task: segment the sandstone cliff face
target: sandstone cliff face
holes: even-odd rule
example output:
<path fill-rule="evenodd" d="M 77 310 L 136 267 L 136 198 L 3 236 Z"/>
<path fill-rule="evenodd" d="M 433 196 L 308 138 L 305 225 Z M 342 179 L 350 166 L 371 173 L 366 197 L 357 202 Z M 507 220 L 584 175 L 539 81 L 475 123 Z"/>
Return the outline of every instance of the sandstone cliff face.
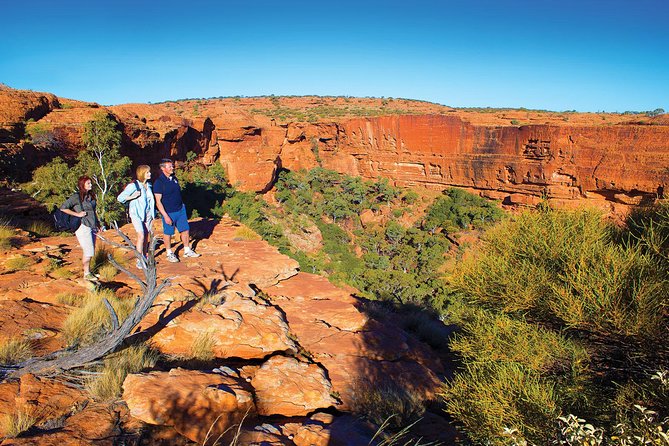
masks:
<path fill-rule="evenodd" d="M 476 189 L 483 195 L 513 204 L 536 204 L 543 197 L 563 206 L 577 205 L 585 200 L 609 209 L 613 206 L 635 204 L 662 194 L 669 177 L 669 117 L 663 115 L 650 119 L 641 115 L 574 114 L 504 110 L 495 114 L 455 109 L 416 101 L 403 104 L 408 114 L 393 109 L 394 115 L 360 118 L 345 113 L 335 118 L 322 117 L 311 122 L 291 122 L 290 118 L 273 118 L 272 111 L 304 107 L 362 107 L 366 100 L 338 98 L 257 98 L 179 101 L 160 104 L 128 104 L 105 108 L 98 105 L 60 99 L 48 94 L 5 89 L 0 91 L 0 154 L 22 152 L 31 169 L 55 156 L 19 140 L 27 119 L 32 118 L 48 126 L 63 144 L 62 153 L 71 156 L 81 149 L 82 126 L 95 112 L 105 111 L 114 115 L 124 132 L 123 152 L 137 164 L 157 164 L 162 156 L 184 161 L 188 153 L 193 151 L 205 164 L 222 163 L 233 186 L 245 191 L 265 192 L 271 189 L 280 169 L 294 170 L 319 166 L 366 178 L 387 177 L 398 185 L 428 187 L 438 189 L 454 186 Z M 388 101 L 380 101 L 376 111 L 382 112 Z"/>
<path fill-rule="evenodd" d="M 325 167 L 369 178 L 385 176 L 402 185 L 457 186 L 500 192 L 497 197 L 518 194 L 562 200 L 576 200 L 601 196 L 612 199 L 616 193 L 623 192 L 628 195 L 653 194 L 661 191 L 669 178 L 665 169 L 669 164 L 669 126 L 616 125 L 608 127 L 536 125 L 517 127 L 499 127 L 472 125 L 457 117 L 432 115 L 428 116 L 403 116 L 350 120 L 341 124 L 338 133 L 339 144 L 336 151 L 324 151 L 322 156 Z"/>
<path fill-rule="evenodd" d="M 202 155 L 206 163 L 220 162 L 226 169 L 231 183 L 242 190 L 264 192 L 271 189 L 279 169 L 298 170 L 319 166 L 366 178 L 387 177 L 401 186 L 424 186 L 440 189 L 450 186 L 473 188 L 492 198 L 503 199 L 510 203 L 533 204 L 545 197 L 560 205 L 574 204 L 587 200 L 634 204 L 662 193 L 669 178 L 666 168 L 669 164 L 669 125 L 651 125 L 621 124 L 603 126 L 587 125 L 534 124 L 517 127 L 473 124 L 456 115 L 410 115 L 349 119 L 338 122 L 298 123 L 278 124 L 263 117 L 238 115 L 229 118 L 206 119 L 192 125 L 191 141 L 185 141 L 187 132 L 180 129 L 172 140 L 165 140 L 166 150 L 162 151 L 182 160 L 188 149 Z"/>

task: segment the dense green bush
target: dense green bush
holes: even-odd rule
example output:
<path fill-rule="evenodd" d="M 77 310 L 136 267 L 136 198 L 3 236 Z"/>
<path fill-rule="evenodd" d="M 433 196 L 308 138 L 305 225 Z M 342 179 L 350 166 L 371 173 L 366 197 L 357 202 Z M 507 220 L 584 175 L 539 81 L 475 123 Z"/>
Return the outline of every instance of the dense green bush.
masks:
<path fill-rule="evenodd" d="M 659 210 L 636 216 L 635 224 L 623 230 L 606 223 L 599 212 L 591 211 L 558 211 L 546 209 L 539 212 L 525 212 L 486 231 L 480 250 L 461 264 L 450 279 L 453 304 L 448 308 L 451 321 L 459 325 L 462 331 L 451 341 L 451 348 L 460 355 L 465 368 L 446 386 L 445 396 L 449 412 L 462 422 L 471 437 L 479 442 L 502 443 L 510 441 L 503 429 L 513 429 L 516 435 L 535 444 L 547 444 L 558 437 L 557 416 L 572 413 L 597 423 L 610 432 L 636 404 L 645 404 L 660 412 L 660 418 L 668 415 L 665 397 L 645 391 L 641 384 L 650 373 L 667 365 L 667 352 L 662 346 L 668 329 L 666 297 L 669 290 L 666 239 L 669 223 L 659 216 L 667 214 Z"/>
<path fill-rule="evenodd" d="M 437 198 L 428 210 L 422 223 L 423 229 L 433 232 L 439 227 L 446 232 L 454 232 L 472 227 L 477 228 L 484 228 L 490 223 L 497 221 L 501 218 L 502 212 L 495 204 L 485 199 L 456 188 L 450 188 L 445 191 L 443 196 Z"/>

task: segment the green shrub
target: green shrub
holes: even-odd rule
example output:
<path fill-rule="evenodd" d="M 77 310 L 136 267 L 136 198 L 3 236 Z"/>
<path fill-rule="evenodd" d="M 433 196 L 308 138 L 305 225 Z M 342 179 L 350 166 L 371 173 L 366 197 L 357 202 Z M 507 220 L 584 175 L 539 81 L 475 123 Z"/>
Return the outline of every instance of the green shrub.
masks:
<path fill-rule="evenodd" d="M 500 361 L 520 364 L 525 368 L 536 372 L 555 373 L 567 372 L 574 376 L 581 376 L 588 371 L 588 354 L 583 347 L 557 333 L 520 320 L 515 320 L 503 314 L 496 314 L 478 309 L 471 309 L 472 314 L 464 317 L 461 323 L 461 332 L 454 337 L 450 344 L 452 350 L 458 353 L 466 362 L 493 362 Z"/>
<path fill-rule="evenodd" d="M 516 363 L 502 361 L 489 363 L 470 363 L 448 384 L 443 394 L 448 412 L 464 425 L 468 434 L 473 440 L 483 443 L 499 444 L 503 442 L 504 428 L 514 428 L 521 432 L 523 437 L 538 444 L 547 444 L 546 439 L 553 437 L 555 421 L 560 412 L 557 402 L 558 398 L 552 383 L 543 378 L 539 374 Z"/>
<path fill-rule="evenodd" d="M 450 188 L 445 191 L 443 196 L 438 197 L 428 209 L 422 223 L 423 229 L 434 232 L 438 227 L 448 233 L 471 227 L 476 228 L 484 228 L 493 222 L 500 220 L 502 216 L 502 212 L 495 203 L 457 188 Z"/>
<path fill-rule="evenodd" d="M 635 246 L 625 247 L 614 243 L 611 229 L 597 212 L 584 210 L 575 212 L 555 211 L 521 214 L 515 219 L 504 222 L 486 233 L 484 239 L 485 247 L 480 254 L 464 261 L 463 266 L 453 279 L 454 289 L 469 300 L 506 313 L 529 312 L 534 318 L 552 321 L 567 327 L 579 328 L 604 333 L 653 337 L 661 333 L 666 324 L 661 309 L 667 286 L 650 257 Z"/>
<path fill-rule="evenodd" d="M 642 400 L 656 408 L 667 407 L 668 401 L 640 388 L 647 370 L 657 368 L 666 360 L 656 347 L 663 342 L 667 330 L 666 297 L 668 290 L 666 252 L 659 223 L 640 225 L 621 230 L 605 222 L 600 213 L 591 210 L 559 211 L 544 208 L 537 212 L 527 212 L 500 223 L 486 232 L 478 252 L 461 263 L 450 278 L 452 289 L 448 311 L 450 322 L 459 324 L 462 329 L 452 340 L 451 347 L 462 359 L 465 367 L 448 386 L 445 393 L 449 412 L 466 426 L 469 435 L 478 441 L 509 442 L 512 436 L 502 434 L 505 428 L 536 444 L 546 444 L 554 439 L 559 429 L 549 418 L 568 413 L 585 416 L 611 433 L 617 420 L 624 420 L 626 411 Z M 511 387 L 513 379 L 527 388 L 528 394 Z"/>

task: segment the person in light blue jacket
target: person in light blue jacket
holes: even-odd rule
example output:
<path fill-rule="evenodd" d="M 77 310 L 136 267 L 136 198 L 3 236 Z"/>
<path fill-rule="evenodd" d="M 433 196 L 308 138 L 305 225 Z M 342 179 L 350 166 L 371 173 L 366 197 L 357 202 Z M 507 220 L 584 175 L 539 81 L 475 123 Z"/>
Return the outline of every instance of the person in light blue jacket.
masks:
<path fill-rule="evenodd" d="M 137 179 L 125 187 L 125 189 L 119 194 L 117 198 L 119 202 L 124 203 L 129 202 L 129 206 L 128 210 L 130 218 L 137 235 L 137 242 L 136 247 L 146 256 L 148 249 L 148 245 L 150 238 L 148 235 L 152 233 L 152 225 L 155 214 L 155 198 L 149 181 L 151 177 L 150 167 L 146 165 L 139 165 L 136 170 L 136 175 Z M 138 268 L 142 268 L 142 262 L 138 260 L 137 263 Z"/>

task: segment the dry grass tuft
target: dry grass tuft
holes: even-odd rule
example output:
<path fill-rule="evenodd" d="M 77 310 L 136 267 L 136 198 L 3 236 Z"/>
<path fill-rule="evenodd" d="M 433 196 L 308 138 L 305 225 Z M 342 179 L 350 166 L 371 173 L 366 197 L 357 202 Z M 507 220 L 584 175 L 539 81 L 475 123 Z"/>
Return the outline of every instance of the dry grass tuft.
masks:
<path fill-rule="evenodd" d="M 128 264 L 127 260 L 124 256 L 124 251 L 117 249 L 111 249 L 106 246 L 102 246 L 97 249 L 92 259 L 91 258 L 90 268 L 91 272 L 99 274 L 101 269 L 106 265 L 113 265 L 109 259 L 110 254 L 115 262 L 122 266 L 126 266 Z"/>
<path fill-rule="evenodd" d="M 68 279 L 72 277 L 73 275 L 72 271 L 64 267 L 59 267 L 54 269 L 49 273 L 53 278 L 58 279 Z"/>
<path fill-rule="evenodd" d="M 132 373 L 136 373 L 154 366 L 158 360 L 160 355 L 158 351 L 144 344 L 131 346 L 108 356 L 105 360 L 104 366 L 101 371 L 101 374 L 92 379 L 87 383 L 86 388 L 96 399 L 104 401 L 112 400 L 118 397 L 122 390 L 122 385 L 127 375 Z"/>
<path fill-rule="evenodd" d="M 358 381 L 356 385 L 356 390 L 352 406 L 353 412 L 378 425 L 388 423 L 392 429 L 399 429 L 419 419 L 425 411 L 425 399 L 416 392 L 393 381 L 374 383 L 366 381 Z"/>
<path fill-rule="evenodd" d="M 15 413 L 7 414 L 4 417 L 2 421 L 4 431 L 7 438 L 15 438 L 28 430 L 36 424 L 38 417 L 30 409 L 18 408 Z"/>
<path fill-rule="evenodd" d="M 8 259 L 5 263 L 5 270 L 8 272 L 13 272 L 27 269 L 34 264 L 33 260 L 28 257 L 19 255 Z"/>
<path fill-rule="evenodd" d="M 117 275 L 119 271 L 114 265 L 110 263 L 106 263 L 98 268 L 97 273 L 101 279 L 105 281 L 109 281 L 113 280 L 116 275 Z"/>
<path fill-rule="evenodd" d="M 8 221 L 4 220 L 0 220 L 0 249 L 5 250 L 11 248 L 12 240 L 15 235 L 15 229 L 10 225 Z"/>
<path fill-rule="evenodd" d="M 135 302 L 129 299 L 120 299 L 110 290 L 98 290 L 91 293 L 85 297 L 83 306 L 72 311 L 64 323 L 63 330 L 63 334 L 69 346 L 78 346 L 87 345 L 93 342 L 111 328 L 111 318 L 109 312 L 104 304 L 103 299 L 106 298 L 114 309 L 119 319 L 119 323 L 122 323 L 132 310 Z"/>
<path fill-rule="evenodd" d="M 67 293 L 61 293 L 56 295 L 56 299 L 59 303 L 70 306 L 76 307 L 80 307 L 84 304 L 85 296 L 81 294 Z"/>
<path fill-rule="evenodd" d="M 28 359 L 32 356 L 33 353 L 30 341 L 23 338 L 10 338 L 0 343 L 0 363 L 5 365 L 16 364 Z"/>
<path fill-rule="evenodd" d="M 38 221 L 34 221 L 27 227 L 27 231 L 31 233 L 40 237 L 46 237 L 54 235 L 55 233 L 53 226 L 47 222 L 39 220 Z"/>
<path fill-rule="evenodd" d="M 262 237 L 250 228 L 244 226 L 240 226 L 240 227 L 236 229 L 234 235 L 234 239 L 247 240 L 260 240 Z"/>
<path fill-rule="evenodd" d="M 190 357 L 194 359 L 203 360 L 210 360 L 214 358 L 213 348 L 215 343 L 213 337 L 213 333 L 209 331 L 200 333 L 192 343 L 191 348 Z"/>

